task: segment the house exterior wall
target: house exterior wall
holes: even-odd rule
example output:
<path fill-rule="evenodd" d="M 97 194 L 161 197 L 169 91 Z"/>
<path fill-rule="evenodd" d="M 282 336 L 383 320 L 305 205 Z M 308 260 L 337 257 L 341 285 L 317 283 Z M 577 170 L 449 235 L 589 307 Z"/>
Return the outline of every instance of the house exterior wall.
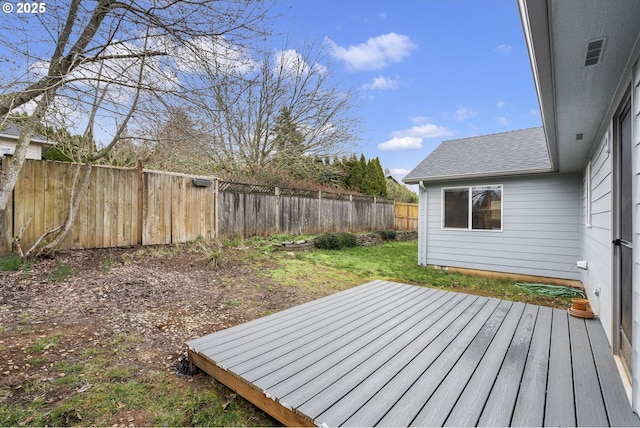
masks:
<path fill-rule="evenodd" d="M 600 140 L 590 158 L 590 169 L 585 167 L 583 189 L 582 252 L 581 259 L 588 261 L 588 269 L 582 272 L 581 279 L 593 310 L 599 317 L 610 342 L 612 338 L 612 309 L 613 305 L 612 268 L 612 205 L 613 197 L 612 192 L 613 186 L 611 146 L 612 130 L 610 126 Z M 589 208 L 591 215 L 587 219 Z M 589 198 L 588 192 L 592 193 Z"/>
<path fill-rule="evenodd" d="M 615 236 L 614 229 L 614 213 L 613 209 L 614 197 L 613 157 L 612 152 L 615 138 L 613 126 L 615 117 L 610 114 L 603 118 L 603 132 L 591 153 L 590 160 L 591 168 L 589 181 L 586 177 L 588 169 L 585 165 L 583 189 L 582 258 L 588 261 L 589 269 L 582 272 L 582 280 L 594 311 L 598 316 L 610 343 L 614 345 L 617 323 L 615 319 L 617 307 L 615 284 L 614 249 L 612 241 Z M 632 392 L 632 406 L 636 411 L 640 410 L 640 246 L 640 170 L 640 98 L 640 67 L 637 63 L 628 78 L 620 84 L 621 92 L 612 96 L 612 106 L 620 106 L 627 88 L 631 87 L 633 123 L 632 127 L 633 159 L 632 204 L 635 208 L 633 222 L 634 255 L 632 279 L 633 299 L 632 341 L 633 345 L 631 374 Z M 589 189 L 591 193 L 591 219 L 586 218 Z"/>
<path fill-rule="evenodd" d="M 27 149 L 27 153 L 26 158 L 29 159 L 35 159 L 39 160 L 42 159 L 42 148 L 41 144 L 31 142 Z M 15 149 L 16 145 L 15 140 L 6 138 L 0 138 L 0 147 L 12 148 Z"/>
<path fill-rule="evenodd" d="M 640 60 L 637 60 L 633 69 L 632 88 L 632 106 L 633 122 L 632 126 L 633 158 L 632 204 L 634 208 L 633 225 L 633 240 L 634 244 L 632 282 L 633 292 L 633 323 L 632 328 L 633 334 L 632 341 L 633 345 L 632 364 L 632 407 L 636 412 L 640 411 L 640 244 L 640 124 L 640 118 L 638 114 L 640 111 Z"/>
<path fill-rule="evenodd" d="M 426 183 L 426 191 L 420 191 L 421 217 L 423 214 L 423 201 L 428 201 L 426 208 L 426 222 L 420 221 L 425 230 L 420 236 L 421 254 L 425 255 L 424 259 L 419 259 L 422 264 L 483 270 L 577 280 L 582 276 L 576 264 L 580 256 L 581 230 L 580 226 L 582 177 L 578 174 L 542 174 L 523 177 L 502 177 L 482 180 Z M 503 231 L 455 230 L 443 230 L 441 226 L 442 187 L 494 185 L 503 185 Z"/>

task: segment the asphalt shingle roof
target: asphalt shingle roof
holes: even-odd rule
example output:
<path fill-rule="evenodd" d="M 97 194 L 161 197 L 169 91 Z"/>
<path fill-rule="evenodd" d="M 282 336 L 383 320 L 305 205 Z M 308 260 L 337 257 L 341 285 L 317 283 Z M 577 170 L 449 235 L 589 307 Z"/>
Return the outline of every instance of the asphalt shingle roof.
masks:
<path fill-rule="evenodd" d="M 22 129 L 21 126 L 14 123 L 8 122 L 4 124 L 5 128 L 0 128 L 0 136 L 3 136 L 13 138 L 18 138 Z M 45 137 L 38 134 L 34 134 L 30 140 L 34 142 L 47 143 L 51 144 L 54 142 L 49 140 Z"/>
<path fill-rule="evenodd" d="M 432 181 L 459 178 L 467 178 L 495 175 L 499 176 L 521 174 L 527 172 L 550 172 L 552 169 L 543 127 L 525 129 L 496 134 L 444 141 L 406 176 L 403 181 L 410 184 L 414 184 L 420 181 Z"/>

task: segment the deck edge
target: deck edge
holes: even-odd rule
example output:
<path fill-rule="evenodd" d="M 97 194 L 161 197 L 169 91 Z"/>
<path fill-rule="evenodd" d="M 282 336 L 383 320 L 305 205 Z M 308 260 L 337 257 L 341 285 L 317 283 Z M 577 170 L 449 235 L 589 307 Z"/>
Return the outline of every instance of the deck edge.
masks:
<path fill-rule="evenodd" d="M 192 349 L 187 349 L 188 360 L 208 374 L 277 420 L 287 426 L 300 426 L 315 427 L 316 425 L 311 418 L 281 404 L 256 387 L 230 372 L 223 369 L 210 359 Z"/>

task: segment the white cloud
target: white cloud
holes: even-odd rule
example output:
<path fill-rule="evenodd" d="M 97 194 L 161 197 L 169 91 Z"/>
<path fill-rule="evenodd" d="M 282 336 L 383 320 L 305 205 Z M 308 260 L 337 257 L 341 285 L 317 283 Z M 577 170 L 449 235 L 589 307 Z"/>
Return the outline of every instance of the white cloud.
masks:
<path fill-rule="evenodd" d="M 507 54 L 511 52 L 513 48 L 513 46 L 506 44 L 502 44 L 498 46 L 493 50 L 495 51 L 502 54 Z"/>
<path fill-rule="evenodd" d="M 423 138 L 415 137 L 393 137 L 392 139 L 380 144 L 378 144 L 377 148 L 382 151 L 405 150 L 418 150 L 422 148 L 422 144 Z"/>
<path fill-rule="evenodd" d="M 393 138 L 378 145 L 377 148 L 382 151 L 403 150 L 420 150 L 423 146 L 423 140 L 426 138 L 438 138 L 450 136 L 455 134 L 455 132 L 447 128 L 430 123 L 424 123 L 426 124 L 417 125 L 407 129 L 393 132 L 392 134 Z"/>
<path fill-rule="evenodd" d="M 503 108 L 506 104 L 504 101 L 497 101 L 496 103 L 496 107 L 499 109 Z"/>
<path fill-rule="evenodd" d="M 417 48 L 417 45 L 413 43 L 407 35 L 392 33 L 381 35 L 368 39 L 365 43 L 355 46 L 344 47 L 340 46 L 327 37 L 324 42 L 330 47 L 332 55 L 341 60 L 345 61 L 348 69 L 353 70 L 373 70 L 385 68 L 392 63 L 396 63 L 401 61 L 410 54 L 413 49 Z"/>
<path fill-rule="evenodd" d="M 394 168 L 390 169 L 391 176 L 392 175 L 398 178 L 402 178 L 408 174 L 409 172 L 409 170 L 404 168 Z"/>
<path fill-rule="evenodd" d="M 189 47 L 178 47 L 175 52 L 176 62 L 179 70 L 188 73 L 198 73 L 221 69 L 229 73 L 238 73 L 242 75 L 255 71 L 259 68 L 260 63 L 251 58 L 247 49 L 227 41 L 224 37 L 218 36 L 212 37 L 202 37 L 189 40 Z"/>
<path fill-rule="evenodd" d="M 397 76 L 393 78 L 384 76 L 379 76 L 374 78 L 373 78 L 371 82 L 366 84 L 362 86 L 362 89 L 367 90 L 390 90 L 398 88 L 402 82 Z"/>
<path fill-rule="evenodd" d="M 414 126 L 406 130 L 396 131 L 391 134 L 395 137 L 407 137 L 430 138 L 436 138 L 445 137 L 449 136 L 454 135 L 455 132 L 444 127 L 440 126 L 431 123 L 421 124 L 423 125 Z"/>
<path fill-rule="evenodd" d="M 430 122 L 430 118 L 427 116 L 416 116 L 409 119 L 414 123 L 418 123 L 418 124 Z"/>
<path fill-rule="evenodd" d="M 468 108 L 464 107 L 459 107 L 456 111 L 454 117 L 456 121 L 463 121 L 468 119 L 478 114 L 477 113 L 477 112 Z"/>
<path fill-rule="evenodd" d="M 380 12 L 378 15 L 379 20 L 381 21 L 385 21 L 387 17 L 387 13 L 385 12 Z"/>
<path fill-rule="evenodd" d="M 307 63 L 302 55 L 294 49 L 290 49 L 288 50 L 278 51 L 275 55 L 275 60 L 276 74 L 281 70 L 285 76 L 292 76 L 290 77 L 308 75 L 312 72 L 319 74 L 327 74 L 327 67 L 317 64 L 311 66 Z"/>
<path fill-rule="evenodd" d="M 509 123 L 507 118 L 503 116 L 499 116 L 494 118 L 498 123 L 499 124 L 503 126 L 507 126 Z"/>

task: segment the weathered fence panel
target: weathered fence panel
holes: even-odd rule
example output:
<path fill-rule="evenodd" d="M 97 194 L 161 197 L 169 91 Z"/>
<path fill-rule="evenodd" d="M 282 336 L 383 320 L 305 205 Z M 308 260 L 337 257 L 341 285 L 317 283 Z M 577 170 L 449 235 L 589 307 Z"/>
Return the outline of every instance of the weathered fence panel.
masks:
<path fill-rule="evenodd" d="M 72 249 L 106 247 L 131 245 L 136 243 L 137 227 L 132 211 L 137 208 L 138 200 L 136 171 L 104 167 L 94 167 L 91 172 L 89 184 L 80 203 L 70 232 L 61 245 L 61 249 Z M 13 193 L 12 220 L 12 228 L 6 231 L 10 237 L 17 236 L 22 227 L 24 230 L 20 244 L 24 251 L 30 248 L 42 235 L 62 225 L 66 218 L 70 204 L 70 197 L 73 178 L 79 166 L 74 164 L 58 162 L 50 162 L 27 160 L 24 164 Z"/>
<path fill-rule="evenodd" d="M 211 185 L 205 187 L 197 186 L 193 183 L 195 176 L 148 171 L 143 172 L 143 196 L 142 223 L 143 227 L 142 240 L 142 245 L 164 244 L 186 242 L 201 237 L 207 239 L 214 238 L 216 234 L 215 216 L 216 212 L 216 180 L 210 179 Z"/>
<path fill-rule="evenodd" d="M 312 234 L 318 233 L 321 229 L 319 219 L 320 205 L 320 201 L 317 197 L 313 198 L 308 196 L 285 196 L 281 195 L 279 201 L 279 216 L 278 233 L 300 235 L 305 233 Z M 317 192 L 312 193 L 317 194 Z"/>
<path fill-rule="evenodd" d="M 220 215 L 218 232 L 220 237 L 245 236 L 243 237 L 279 234 L 315 234 L 328 232 L 349 231 L 354 232 L 393 228 L 394 215 L 392 201 L 361 196 L 352 196 L 343 194 L 305 190 L 285 189 L 225 182 L 221 182 L 219 198 Z"/>
<path fill-rule="evenodd" d="M 404 203 L 395 203 L 395 230 L 407 230 L 414 231 L 418 230 L 418 204 Z"/>

